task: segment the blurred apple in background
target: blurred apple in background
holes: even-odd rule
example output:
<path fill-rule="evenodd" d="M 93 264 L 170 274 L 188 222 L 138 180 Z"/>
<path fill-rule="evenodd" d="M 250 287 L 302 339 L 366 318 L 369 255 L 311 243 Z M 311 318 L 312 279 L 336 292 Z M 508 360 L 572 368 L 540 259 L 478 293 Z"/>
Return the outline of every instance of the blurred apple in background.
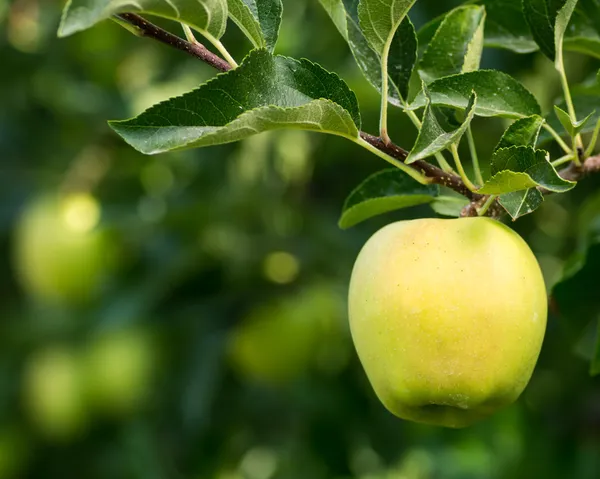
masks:
<path fill-rule="evenodd" d="M 88 417 L 83 390 L 83 380 L 79 363 L 79 359 L 74 352 L 63 346 L 54 346 L 34 354 L 28 361 L 25 367 L 23 383 L 23 398 L 26 411 L 31 421 L 46 438 L 59 441 L 72 439 L 84 432 L 88 422 Z"/>
<path fill-rule="evenodd" d="M 24 289 L 33 297 L 44 302 L 67 304 L 77 304 L 84 303 L 94 298 L 114 263 L 115 247 L 109 235 L 99 227 L 101 215 L 101 206 L 94 197 L 86 193 L 80 193 L 61 196 L 41 196 L 25 207 L 16 229 L 14 256 L 14 265 L 18 277 Z"/>
<path fill-rule="evenodd" d="M 151 390 L 152 380 L 156 373 L 157 359 L 155 345 L 149 332 L 139 329 L 122 330 L 106 332 L 93 339 L 84 352 L 82 364 L 85 380 L 86 397 L 92 410 L 112 414 L 126 414 L 132 412 L 146 400 Z"/>
<path fill-rule="evenodd" d="M 323 284 L 309 287 L 295 294 L 274 301 L 251 312 L 230 335 L 229 354 L 233 367 L 245 378 L 265 384 L 278 385 L 288 383 L 300 377 L 313 367 L 329 372 L 335 372 L 345 365 L 349 355 L 347 336 L 343 328 L 343 300 L 341 294 L 329 285 Z"/>

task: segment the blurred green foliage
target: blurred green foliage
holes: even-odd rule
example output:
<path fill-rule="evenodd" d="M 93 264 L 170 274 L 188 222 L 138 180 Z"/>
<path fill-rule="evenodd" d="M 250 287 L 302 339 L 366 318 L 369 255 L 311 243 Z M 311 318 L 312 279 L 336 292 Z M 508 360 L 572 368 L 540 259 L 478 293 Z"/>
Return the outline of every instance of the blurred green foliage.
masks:
<path fill-rule="evenodd" d="M 345 195 L 369 174 L 386 166 L 342 139 L 290 131 L 265 134 L 235 145 L 150 157 L 140 156 L 111 133 L 105 120 L 130 116 L 167 97 L 188 91 L 215 74 L 208 67 L 162 45 L 135 37 L 111 22 L 61 41 L 55 37 L 62 4 L 35 0 L 0 1 L 0 478 L 380 479 L 556 478 L 593 479 L 600 477 L 600 379 L 587 376 L 600 305 L 597 287 L 597 230 L 600 202 L 587 199 L 600 186 L 600 178 L 588 179 L 572 193 L 548 200 L 540 211 L 514 225 L 537 253 L 549 286 L 560 279 L 564 265 L 574 265 L 572 279 L 560 286 L 540 362 L 529 387 L 519 403 L 471 429 L 452 431 L 402 422 L 386 412 L 371 390 L 350 343 L 345 314 L 345 294 L 353 260 L 367 237 L 388 221 L 431 213 L 418 208 L 376 219 L 345 233 L 336 226 Z M 367 131 L 376 131 L 379 98 L 356 69 L 345 45 L 316 0 L 287 0 L 278 53 L 313 59 L 343 77 L 358 94 Z M 92 297 L 77 302 L 68 294 L 43 294 L 30 286 L 38 261 L 65 259 L 60 276 L 76 275 L 63 284 L 79 286 L 91 280 L 69 241 L 57 255 L 53 223 L 78 236 L 89 226 L 111 240 L 110 256 Z M 490 49 L 484 53 L 484 66 L 508 70 L 533 90 L 549 112 L 560 87 L 550 63 L 539 55 L 520 56 Z M 52 211 L 34 235 L 29 263 L 18 258 L 23 239 L 16 231 L 40 198 L 91 189 L 98 206 L 80 208 L 72 215 Z M 482 158 L 488 158 L 504 126 L 501 121 L 477 120 L 473 126 Z M 412 18 L 419 25 L 461 2 L 420 0 Z M 391 134 L 402 146 L 411 146 L 416 133 L 402 115 L 393 112 Z M 568 61 L 572 78 L 583 80 L 599 66 L 577 55 Z M 232 25 L 223 41 L 239 59 L 250 46 Z"/>

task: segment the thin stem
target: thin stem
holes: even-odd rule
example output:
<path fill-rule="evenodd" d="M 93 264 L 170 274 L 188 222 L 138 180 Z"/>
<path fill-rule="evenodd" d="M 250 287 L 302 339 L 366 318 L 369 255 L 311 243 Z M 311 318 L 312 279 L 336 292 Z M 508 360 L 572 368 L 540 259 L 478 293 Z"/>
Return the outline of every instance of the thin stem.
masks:
<path fill-rule="evenodd" d="M 417 170 L 396 159 L 380 150 L 360 137 L 353 141 L 372 153 L 378 156 L 407 174 L 421 184 L 426 185 L 431 184 L 432 180 Z"/>
<path fill-rule="evenodd" d="M 380 136 L 386 144 L 392 143 L 389 136 L 387 126 L 388 120 L 388 106 L 389 82 L 387 60 L 389 53 L 390 45 L 386 45 L 382 54 L 381 59 L 382 83 L 381 100 L 380 123 Z"/>
<path fill-rule="evenodd" d="M 497 196 L 495 195 L 491 195 L 483 205 L 477 212 L 479 217 L 480 216 L 485 216 L 489 210 L 492 205 L 493 205 L 497 198 Z"/>
<path fill-rule="evenodd" d="M 443 153 L 439 152 L 435 154 L 436 160 L 443 171 L 450 173 L 454 173 L 454 170 L 444 157 Z M 422 126 L 422 122 L 421 121 L 414 111 L 410 110 L 405 110 L 405 112 L 410 119 L 418 130 L 420 130 Z"/>
<path fill-rule="evenodd" d="M 217 39 L 205 32 L 204 35 L 217 49 L 229 64 L 233 68 L 237 68 L 238 65 L 234 58 L 231 56 L 223 44 Z M 186 37 L 187 41 L 193 44 L 199 44 L 193 32 L 189 26 L 185 24 L 181 23 L 184 32 Z"/>
<path fill-rule="evenodd" d="M 571 155 L 566 155 L 552 162 L 552 165 L 555 167 L 561 166 L 564 164 L 571 162 L 573 158 L 574 157 L 570 154 Z"/>
<path fill-rule="evenodd" d="M 543 126 L 551 135 L 557 143 L 564 151 L 564 152 L 572 156 L 573 154 L 573 150 L 569 147 L 555 130 L 546 122 L 545 123 L 544 121 Z"/>
<path fill-rule="evenodd" d="M 231 56 L 226 48 L 220 41 L 209 35 L 206 35 L 206 37 L 215 47 L 219 51 L 223 57 L 233 68 L 237 68 L 238 65 L 234 58 Z"/>
<path fill-rule="evenodd" d="M 458 171 L 460 176 L 464 183 L 470 191 L 475 192 L 478 188 L 471 182 L 466 173 L 461 162 L 456 144 L 451 145 L 451 151 Z"/>
<path fill-rule="evenodd" d="M 476 180 L 480 185 L 484 185 L 484 181 L 481 170 L 477 152 L 475 143 L 470 124 L 467 129 L 467 137 L 474 170 L 475 174 Z"/>
<path fill-rule="evenodd" d="M 567 108 L 572 123 L 577 124 L 577 117 L 565 69 L 562 49 L 561 47 L 559 52 L 557 52 L 557 62 L 556 66 L 559 74 Z M 583 148 L 583 143 L 581 135 L 577 134 L 573 140 L 574 143 L 573 148 L 574 152 L 579 148 Z M 574 160 L 576 164 L 580 164 L 578 156 L 574 154 Z"/>
<path fill-rule="evenodd" d="M 577 118 L 570 90 L 562 56 L 562 52 L 560 52 L 559 57 L 557 63 L 557 69 L 559 73 L 561 84 L 565 98 L 565 101 L 567 106 L 567 110 L 573 123 L 577 123 Z"/>
<path fill-rule="evenodd" d="M 183 23 L 181 23 L 184 33 L 188 42 L 194 43 L 198 43 L 198 42 L 190 27 L 187 25 Z"/>
<path fill-rule="evenodd" d="M 594 130 L 593 134 L 587 149 L 585 152 L 585 158 L 586 158 L 592 155 L 596 147 L 598 140 L 600 132 L 600 119 L 599 119 Z"/>

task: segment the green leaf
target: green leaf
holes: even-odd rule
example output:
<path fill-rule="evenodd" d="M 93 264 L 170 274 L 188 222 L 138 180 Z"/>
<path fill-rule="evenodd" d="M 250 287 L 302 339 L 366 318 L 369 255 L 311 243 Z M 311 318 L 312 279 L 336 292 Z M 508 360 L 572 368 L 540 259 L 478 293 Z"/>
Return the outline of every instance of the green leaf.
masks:
<path fill-rule="evenodd" d="M 469 200 L 463 197 L 447 196 L 438 196 L 429 206 L 438 214 L 443 216 L 456 217 L 460 217 L 463 209 L 469 204 Z"/>
<path fill-rule="evenodd" d="M 375 216 L 395 210 L 432 202 L 439 194 L 439 187 L 435 185 L 422 185 L 417 182 L 398 169 L 394 168 L 381 171 L 369 177 L 350 194 L 345 203 L 339 223 L 340 228 L 346 229 Z"/>
<path fill-rule="evenodd" d="M 538 50 L 538 46 L 532 36 L 528 25 L 523 14 L 522 5 L 522 0 L 484 0 L 477 3 L 485 6 L 487 14 L 485 33 L 485 46 L 506 49 L 519 53 L 530 53 Z"/>
<path fill-rule="evenodd" d="M 357 64 L 369 83 L 380 92 L 382 87 L 381 58 L 371 47 L 364 36 L 359 24 L 358 10 L 359 0 L 319 0 L 321 4 L 349 45 Z M 417 58 L 417 41 L 414 26 L 406 16 L 392 39 L 388 60 L 388 70 L 390 82 L 389 102 L 397 106 L 401 105 L 403 98 L 407 98 L 409 81 Z"/>
<path fill-rule="evenodd" d="M 545 120 L 538 115 L 534 115 L 517 120 L 510 125 L 503 135 L 495 151 L 504 148 L 509 148 L 515 146 L 525 146 L 535 148 L 540 131 Z M 499 202 L 511 217 L 515 220 L 522 216 L 529 214 L 536 210 L 543 203 L 544 198 L 540 191 L 536 188 L 531 188 L 526 190 L 517 191 L 500 195 Z"/>
<path fill-rule="evenodd" d="M 504 133 L 499 143 L 495 149 L 508 148 L 512 146 L 526 146 L 535 147 L 542 127 L 544 123 L 544 119 L 538 115 L 534 115 L 522 118 L 512 123 Z"/>
<path fill-rule="evenodd" d="M 227 0 L 230 17 L 251 41 L 256 48 L 266 48 L 272 52 L 276 44 L 282 17 L 283 6 L 281 0 Z"/>
<path fill-rule="evenodd" d="M 344 4 L 343 0 L 319 0 L 320 3 L 332 20 L 333 22 L 340 32 L 344 39 L 348 41 L 349 37 L 347 15 L 349 15 Z"/>
<path fill-rule="evenodd" d="M 273 56 L 265 50 L 254 50 L 238 68 L 220 75 L 191 92 L 155 105 L 137 117 L 129 120 L 110 122 L 110 126 L 132 146 L 143 153 L 154 154 L 172 150 L 221 144 L 240 140 L 255 134 L 284 127 L 309 130 L 338 135 L 357 140 L 360 117 L 356 96 L 339 77 L 306 60 L 301 61 L 281 56 Z"/>
<path fill-rule="evenodd" d="M 392 42 L 388 59 L 388 71 L 391 82 L 396 88 L 401 98 L 407 100 L 409 92 L 410 82 L 414 67 L 417 61 L 417 55 L 418 45 L 415 28 L 409 18 L 405 17 L 394 37 Z"/>
<path fill-rule="evenodd" d="M 401 24 L 416 0 L 360 0 L 358 7 L 359 24 L 364 35 L 369 44 L 383 61 L 387 61 L 387 57 L 394 37 Z"/>
<path fill-rule="evenodd" d="M 486 15 L 484 43 L 485 47 L 506 49 L 518 53 L 529 53 L 537 51 L 539 47 L 533 38 L 522 11 L 522 0 L 473 0 L 468 4 L 477 4 L 485 7 Z M 425 24 L 418 32 L 419 45 L 426 45 L 431 41 L 435 33 L 445 16 L 443 15 Z"/>
<path fill-rule="evenodd" d="M 502 148 L 494 152 L 491 162 L 491 172 L 493 176 L 478 192 L 482 194 L 500 195 L 530 188 L 542 187 L 552 192 L 565 192 L 573 188 L 576 183 L 562 179 L 549 161 L 547 152 L 540 150 L 535 150 L 531 147 L 521 146 L 516 146 L 508 148 Z"/>
<path fill-rule="evenodd" d="M 567 133 L 572 137 L 577 136 L 585 127 L 594 115 L 595 111 L 591 113 L 585 118 L 577 122 L 573 122 L 569 114 L 558 106 L 555 104 L 554 109 L 557 117 L 560 122 Z"/>
<path fill-rule="evenodd" d="M 523 11 L 534 38 L 540 47 L 541 51 L 553 61 L 559 61 L 562 54 L 562 46 L 565 33 L 570 20 L 578 0 L 523 0 Z"/>
<path fill-rule="evenodd" d="M 534 96 L 514 78 L 502 72 L 491 70 L 481 70 L 451 76 L 439 79 L 428 85 L 431 96 L 432 104 L 436 106 L 446 106 L 461 109 L 466 109 L 473 91 L 477 94 L 477 105 L 474 113 L 479 116 L 499 116 L 511 118 L 517 118 L 541 114 L 541 109 Z M 422 91 L 410 106 L 410 109 L 414 110 L 425 106 L 426 102 L 425 96 Z"/>
<path fill-rule="evenodd" d="M 423 117 L 422 126 L 415 144 L 406 161 L 407 164 L 430 157 L 454 144 L 458 143 L 468 128 L 474 116 L 477 102 L 477 95 L 473 93 L 467 106 L 465 113 L 465 119 L 459 128 L 450 132 L 446 132 L 441 126 L 438 121 L 431 105 L 431 100 L 426 87 L 424 87 L 427 98 L 427 102 Z"/>
<path fill-rule="evenodd" d="M 590 119 L 582 128 L 580 133 L 593 133 L 597 122 L 600 118 L 600 85 L 595 83 L 587 85 L 579 85 L 572 88 L 572 96 L 575 109 L 578 115 L 582 117 L 591 115 Z M 554 114 L 547 116 L 546 120 L 550 126 L 559 131 L 562 125 L 555 115 Z M 542 144 L 552 139 L 551 135 L 544 131 L 540 136 L 539 143 Z M 566 104 L 562 101 L 559 105 L 561 109 L 566 110 Z"/>
<path fill-rule="evenodd" d="M 210 40 L 219 39 L 225 32 L 228 14 L 227 0 L 141 0 L 131 3 L 115 0 L 69 0 L 65 7 L 58 32 L 59 36 L 64 37 L 89 28 L 101 21 L 109 18 L 113 15 L 126 12 L 150 14 L 184 23 L 197 30 Z"/>
<path fill-rule="evenodd" d="M 429 83 L 439 78 L 454 74 L 478 70 L 481 58 L 483 46 L 485 15 L 485 9 L 480 6 L 463 6 L 449 12 L 440 25 L 430 42 L 419 65 L 419 72 L 423 80 Z"/>
<path fill-rule="evenodd" d="M 564 45 L 565 50 L 580 52 L 600 59 L 600 2 L 597 0 L 585 0 L 579 2 L 573 15 L 565 38 Z"/>
<path fill-rule="evenodd" d="M 533 212 L 540 207 L 544 200 L 542 193 L 536 188 L 531 188 L 526 190 L 513 192 L 500 195 L 499 202 L 511 217 L 515 220 L 522 216 L 529 214 Z"/>

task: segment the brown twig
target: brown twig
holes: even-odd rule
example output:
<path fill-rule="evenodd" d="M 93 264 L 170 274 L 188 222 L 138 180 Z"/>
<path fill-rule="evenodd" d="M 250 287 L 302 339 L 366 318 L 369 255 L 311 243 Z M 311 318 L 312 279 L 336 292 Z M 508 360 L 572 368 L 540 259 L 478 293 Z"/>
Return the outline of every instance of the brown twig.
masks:
<path fill-rule="evenodd" d="M 222 58 L 208 50 L 205 46 L 198 42 L 193 43 L 185 40 L 147 21 L 142 17 L 136 14 L 130 13 L 123 13 L 116 16 L 121 20 L 135 27 L 138 35 L 153 39 L 187 53 L 199 59 L 218 70 L 224 72 L 231 70 L 232 67 Z"/>
<path fill-rule="evenodd" d="M 579 181 L 589 175 L 595 173 L 600 172 L 600 155 L 587 158 L 579 167 L 574 163 L 572 163 L 566 168 L 560 171 L 559 174 L 563 179 L 571 181 Z"/>
<path fill-rule="evenodd" d="M 432 183 L 447 187 L 457 192 L 473 201 L 480 201 L 484 196 L 470 191 L 464 184 L 461 178 L 454 174 L 445 172 L 441 169 L 422 160 L 418 160 L 410 165 L 415 169 L 432 179 Z M 407 160 L 408 152 L 393 143 L 387 144 L 380 138 L 361 131 L 360 135 L 363 139 L 381 151 L 401 161 Z"/>

